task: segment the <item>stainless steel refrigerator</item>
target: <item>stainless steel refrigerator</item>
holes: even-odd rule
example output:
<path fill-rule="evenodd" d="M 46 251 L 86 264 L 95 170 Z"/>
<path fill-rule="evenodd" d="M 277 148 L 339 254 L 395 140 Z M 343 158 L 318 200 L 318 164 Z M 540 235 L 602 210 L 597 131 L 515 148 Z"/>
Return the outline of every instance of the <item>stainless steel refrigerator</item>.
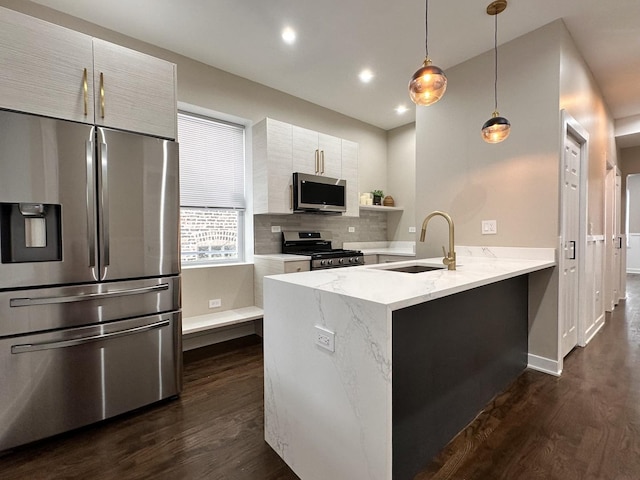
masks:
<path fill-rule="evenodd" d="M 181 343 L 178 148 L 176 142 L 98 127 L 0 110 L 0 451 L 5 449 L 105 419 L 178 394 L 181 389 Z"/>

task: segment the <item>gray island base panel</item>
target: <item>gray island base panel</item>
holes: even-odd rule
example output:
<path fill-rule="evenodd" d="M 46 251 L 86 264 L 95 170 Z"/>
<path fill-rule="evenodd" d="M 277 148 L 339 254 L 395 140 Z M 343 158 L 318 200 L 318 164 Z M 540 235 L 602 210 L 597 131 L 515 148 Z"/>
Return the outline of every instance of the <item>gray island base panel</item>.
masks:
<path fill-rule="evenodd" d="M 527 342 L 528 276 L 518 277 L 399 310 L 393 312 L 392 333 L 392 422 L 393 480 L 411 479 L 460 431 L 478 414 L 494 396 L 505 389 L 527 366 Z"/>

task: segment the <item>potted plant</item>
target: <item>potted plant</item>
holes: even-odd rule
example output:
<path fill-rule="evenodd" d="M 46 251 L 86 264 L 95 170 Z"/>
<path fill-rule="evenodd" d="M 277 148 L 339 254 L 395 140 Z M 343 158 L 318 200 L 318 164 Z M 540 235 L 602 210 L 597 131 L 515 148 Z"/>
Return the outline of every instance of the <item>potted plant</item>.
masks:
<path fill-rule="evenodd" d="M 382 190 L 374 190 L 371 192 L 373 196 L 373 204 L 376 205 L 382 205 L 382 197 L 384 197 L 384 194 Z"/>

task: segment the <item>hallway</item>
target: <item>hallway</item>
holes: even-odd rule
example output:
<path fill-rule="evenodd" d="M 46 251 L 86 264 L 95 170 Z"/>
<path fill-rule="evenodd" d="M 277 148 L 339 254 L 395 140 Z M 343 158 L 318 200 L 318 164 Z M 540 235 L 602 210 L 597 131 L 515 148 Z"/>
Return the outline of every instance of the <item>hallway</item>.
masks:
<path fill-rule="evenodd" d="M 640 274 L 628 276 L 627 297 L 608 318 L 602 330 L 585 349 L 577 348 L 566 358 L 564 374 L 559 378 L 527 370 L 456 438 L 441 453 L 416 479 L 493 480 L 637 480 L 640 476 Z M 196 479 L 229 480 L 293 480 L 298 478 L 263 440 L 263 365 L 261 340 L 254 336 L 185 354 L 185 389 L 180 398 L 105 422 L 6 452 L 0 456 L 0 476 L 3 480 L 80 479 L 102 480 L 121 479 L 187 480 Z"/>

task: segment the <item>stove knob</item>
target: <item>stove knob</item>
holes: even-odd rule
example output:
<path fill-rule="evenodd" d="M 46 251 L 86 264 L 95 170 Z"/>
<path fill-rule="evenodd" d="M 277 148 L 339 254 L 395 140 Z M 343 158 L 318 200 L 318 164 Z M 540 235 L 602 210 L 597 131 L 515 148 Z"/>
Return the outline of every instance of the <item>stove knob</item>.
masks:
<path fill-rule="evenodd" d="M 326 264 L 326 260 L 321 260 L 320 263 L 320 265 L 324 266 Z"/>
<path fill-rule="evenodd" d="M 351 262 L 356 264 L 359 263 L 359 259 L 358 257 L 354 257 L 350 259 L 350 263 Z"/>
<path fill-rule="evenodd" d="M 339 262 L 340 264 L 344 264 L 345 259 L 341 258 L 340 257 Z"/>
<path fill-rule="evenodd" d="M 334 260 L 330 259 L 328 261 L 327 259 L 327 264 L 329 265 L 333 265 L 333 261 Z"/>

